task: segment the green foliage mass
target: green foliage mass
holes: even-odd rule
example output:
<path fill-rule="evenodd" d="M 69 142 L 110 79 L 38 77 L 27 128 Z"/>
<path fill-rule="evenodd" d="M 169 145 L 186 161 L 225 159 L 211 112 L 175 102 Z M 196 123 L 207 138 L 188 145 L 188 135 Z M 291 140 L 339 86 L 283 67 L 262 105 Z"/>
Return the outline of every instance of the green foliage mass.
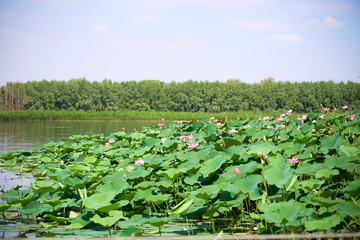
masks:
<path fill-rule="evenodd" d="M 265 120 L 219 121 L 212 119 L 201 122 L 194 121 L 166 124 L 129 134 L 118 132 L 111 135 L 73 136 L 64 142 L 52 142 L 39 149 L 28 152 L 14 152 L 0 155 L 1 162 L 7 164 L 13 159 L 25 169 L 32 168 L 36 182 L 26 189 L 17 187 L 3 194 L 0 209 L 5 217 L 9 210 L 16 210 L 24 217 L 37 217 L 43 228 L 68 229 L 93 229 L 100 226 L 115 230 L 122 230 L 119 236 L 123 233 L 154 234 L 146 230 L 148 226 L 159 228 L 173 222 L 186 220 L 188 233 L 222 231 L 234 234 L 244 231 L 267 232 L 360 232 L 360 115 L 347 112 L 334 116 L 311 114 L 306 118 L 291 120 L 286 116 L 280 122 L 276 116 Z M 292 164 L 290 159 L 298 159 Z"/>
<path fill-rule="evenodd" d="M 360 110 L 360 83 L 350 82 L 352 81 L 336 83 L 332 81 L 290 83 L 292 82 L 275 82 L 271 77 L 255 84 L 244 83 L 237 80 L 229 80 L 225 82 L 194 81 L 174 82 L 167 83 L 155 80 L 116 82 L 105 80 L 101 82 L 91 82 L 84 79 L 74 79 L 67 81 L 30 81 L 26 83 L 8 83 L 0 88 L 0 111 L 39 110 L 62 110 L 109 111 L 162 111 L 185 112 L 209 112 L 214 113 L 223 112 L 256 111 L 287 109 L 292 109 L 296 112 L 312 112 L 321 110 L 321 104 L 325 107 L 336 108 L 346 105 L 353 111 Z"/>

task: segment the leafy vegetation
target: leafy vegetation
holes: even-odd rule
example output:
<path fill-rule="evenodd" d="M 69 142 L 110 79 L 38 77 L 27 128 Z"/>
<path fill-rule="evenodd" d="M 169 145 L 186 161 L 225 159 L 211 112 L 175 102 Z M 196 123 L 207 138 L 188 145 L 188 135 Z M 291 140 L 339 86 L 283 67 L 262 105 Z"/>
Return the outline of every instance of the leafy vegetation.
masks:
<path fill-rule="evenodd" d="M 28 152 L 13 152 L 0 155 L 2 166 L 22 165 L 19 171 L 25 172 L 32 171 L 37 182 L 26 189 L 19 186 L 3 194 L 0 209 L 5 221 L 9 219 L 8 214 L 16 212 L 24 222 L 36 218 L 42 227 L 37 226 L 36 231 L 57 234 L 67 234 L 75 229 L 90 230 L 107 230 L 109 234 L 117 236 L 171 234 L 197 235 L 215 233 L 236 234 L 245 233 L 360 232 L 360 138 L 360 116 L 349 112 L 330 115 L 325 107 L 324 112 L 290 119 L 291 111 L 280 116 L 255 119 L 220 121 L 213 118 L 207 120 L 162 124 L 129 134 L 119 132 L 106 136 L 101 135 L 85 136 L 73 135 L 65 142 L 52 142 L 39 149 Z"/>
<path fill-rule="evenodd" d="M 55 110 L 114 111 L 152 111 L 193 112 L 208 112 L 212 113 L 246 111 L 266 111 L 286 109 L 293 109 L 296 113 L 320 111 L 321 105 L 331 107 L 347 105 L 349 110 L 356 111 L 360 109 L 360 84 L 352 81 L 336 83 L 330 81 L 293 83 L 289 82 L 275 82 L 273 78 L 268 78 L 256 84 L 243 83 L 237 80 L 229 80 L 225 82 L 191 81 L 166 83 L 154 80 L 115 82 L 108 80 L 100 82 L 90 82 L 84 79 L 74 79 L 67 81 L 32 81 L 25 83 L 8 83 L 0 88 L 0 111 L 39 110 Z"/>
<path fill-rule="evenodd" d="M 218 119 L 238 119 L 257 118 L 263 114 L 274 115 L 281 112 L 279 111 L 246 111 L 232 112 L 216 113 L 194 112 L 157 112 L 135 111 L 68 111 L 64 110 L 58 111 L 53 110 L 45 111 L 27 110 L 29 111 L 4 111 L 0 112 L 0 120 L 5 121 L 47 120 L 53 121 L 54 120 L 103 120 L 126 121 L 133 121 L 138 120 L 153 121 L 151 120 L 161 121 L 165 118 L 167 121 L 178 120 L 182 120 L 207 119 L 214 116 Z"/>

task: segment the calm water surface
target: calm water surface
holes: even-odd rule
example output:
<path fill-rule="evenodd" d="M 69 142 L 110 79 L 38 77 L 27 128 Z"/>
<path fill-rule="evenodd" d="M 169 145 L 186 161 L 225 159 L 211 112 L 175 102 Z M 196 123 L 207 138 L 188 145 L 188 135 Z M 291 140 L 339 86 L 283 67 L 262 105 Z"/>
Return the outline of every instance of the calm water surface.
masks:
<path fill-rule="evenodd" d="M 103 134 L 106 136 L 119 131 L 124 131 L 128 133 L 134 132 L 134 129 L 139 130 L 143 127 L 148 127 L 156 125 L 156 122 L 0 122 L 0 153 L 4 153 L 14 151 L 28 151 L 35 148 L 40 148 L 45 144 L 52 141 L 65 141 L 70 136 L 75 134 L 82 135 Z"/>

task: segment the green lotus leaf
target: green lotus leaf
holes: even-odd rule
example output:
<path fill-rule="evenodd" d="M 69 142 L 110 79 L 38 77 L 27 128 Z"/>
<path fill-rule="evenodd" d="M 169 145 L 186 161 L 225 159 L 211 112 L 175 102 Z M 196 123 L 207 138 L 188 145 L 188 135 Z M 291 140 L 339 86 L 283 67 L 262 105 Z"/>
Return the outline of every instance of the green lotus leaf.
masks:
<path fill-rule="evenodd" d="M 251 145 L 248 149 L 247 153 L 257 157 L 258 153 L 263 153 L 261 154 L 267 155 L 271 152 L 275 152 L 276 150 L 275 144 L 273 142 L 267 141 L 265 142 Z"/>
<path fill-rule="evenodd" d="M 159 217 L 153 217 L 147 220 L 146 222 L 152 225 L 153 226 L 157 227 L 161 227 L 161 226 L 178 218 L 178 216 L 174 215 L 167 217 L 163 217 L 157 218 Z"/>
<path fill-rule="evenodd" d="M 113 225 L 118 221 L 121 219 L 127 219 L 127 218 L 123 216 L 123 212 L 121 211 L 119 211 L 113 210 L 109 212 L 109 217 L 101 217 L 97 214 L 93 216 L 93 217 L 89 219 L 95 223 L 108 228 Z"/>
<path fill-rule="evenodd" d="M 101 212 L 108 213 L 112 210 L 116 209 L 120 209 L 121 207 L 125 206 L 130 203 L 129 202 L 128 200 L 121 200 L 113 204 L 105 206 L 106 207 L 102 207 L 98 209 Z"/>
<path fill-rule="evenodd" d="M 332 168 L 337 167 L 335 168 L 340 168 L 344 169 L 343 167 L 350 159 L 350 157 L 343 153 L 340 153 L 339 156 L 335 155 L 330 157 L 325 160 L 324 165 L 328 168 Z M 342 148 L 343 146 L 339 147 Z M 318 170 L 320 170 L 319 168 Z"/>
<path fill-rule="evenodd" d="M 4 202 L 0 202 L 0 212 L 2 212 L 3 213 L 11 207 L 12 206 Z"/>
<path fill-rule="evenodd" d="M 84 206 L 89 209 L 92 209 L 97 210 L 104 207 L 111 205 L 110 202 L 111 201 L 113 200 L 116 194 L 116 192 L 114 191 L 110 191 L 108 192 L 100 193 L 96 193 L 93 195 L 84 199 Z"/>
<path fill-rule="evenodd" d="M 192 204 L 193 203 L 193 199 L 185 199 L 182 201 L 177 205 L 171 209 L 169 214 L 172 215 L 180 215 L 186 212 Z"/>
<path fill-rule="evenodd" d="M 82 165 L 83 164 L 77 164 L 73 165 L 70 169 L 71 171 L 76 172 L 89 171 L 90 169 L 90 167 Z"/>
<path fill-rule="evenodd" d="M 350 157 L 351 156 L 355 156 L 359 155 L 360 152 L 359 147 L 346 146 L 342 145 L 340 147 L 341 151 L 345 153 L 346 155 Z"/>
<path fill-rule="evenodd" d="M 320 178 L 327 179 L 331 178 L 331 177 L 339 174 L 339 171 L 335 169 L 322 169 L 318 170 L 315 174 L 315 178 Z"/>
<path fill-rule="evenodd" d="M 347 216 L 360 217 L 360 208 L 359 204 L 354 204 L 353 202 L 343 201 L 345 200 L 340 200 L 338 204 L 336 205 L 337 209 L 337 211 L 340 215 L 344 217 Z"/>
<path fill-rule="evenodd" d="M 48 214 L 44 215 L 44 218 L 49 218 L 54 221 L 58 223 L 62 223 L 71 221 L 72 219 L 70 218 L 55 216 L 51 214 Z"/>
<path fill-rule="evenodd" d="M 337 214 L 333 214 L 333 215 L 316 220 L 310 221 L 305 222 L 305 227 L 307 231 L 330 231 L 331 229 L 332 228 L 338 225 L 342 220 L 342 218 Z"/>
<path fill-rule="evenodd" d="M 191 195 L 193 195 L 197 197 L 198 198 L 202 199 L 207 200 L 211 198 L 216 198 L 218 194 L 222 189 L 222 187 L 221 185 L 217 185 L 213 184 L 214 185 L 207 185 L 192 192 L 191 191 Z"/>
<path fill-rule="evenodd" d="M 333 135 L 329 137 L 328 137 L 324 140 L 323 140 L 321 145 L 320 152 L 327 154 L 330 148 L 331 149 L 335 149 L 339 147 L 340 147 L 341 144 L 345 142 L 345 141 L 339 133 L 338 132 Z"/>
<path fill-rule="evenodd" d="M 54 192 L 60 188 L 60 186 L 57 182 L 49 181 L 36 181 L 35 186 L 31 185 L 32 189 L 36 192 L 41 193 Z"/>
<path fill-rule="evenodd" d="M 187 184 L 192 186 L 193 185 L 197 182 L 198 182 L 199 176 L 197 175 L 188 175 L 188 176 L 184 178 L 184 182 Z"/>
<path fill-rule="evenodd" d="M 298 185 L 301 188 L 306 192 L 310 192 L 314 189 L 319 189 L 320 186 L 325 182 L 324 180 L 320 180 L 312 178 L 307 180 L 299 182 Z"/>
<path fill-rule="evenodd" d="M 353 196 L 359 196 L 360 194 L 360 181 L 350 181 L 352 182 L 348 182 L 346 187 L 341 190 L 342 192 L 347 193 Z"/>
<path fill-rule="evenodd" d="M 214 158 L 206 160 L 202 165 L 199 170 L 199 174 L 200 172 L 205 178 L 207 177 L 221 167 L 221 165 L 227 161 L 228 159 L 228 155 L 224 153 L 218 153 Z"/>
<path fill-rule="evenodd" d="M 81 216 L 76 218 L 72 220 L 70 225 L 65 226 L 66 229 L 79 229 L 83 228 L 87 226 L 91 223 L 91 220 L 90 220 L 94 215 L 94 214 L 91 210 L 91 212 L 84 211 Z"/>
<path fill-rule="evenodd" d="M 130 138 L 133 140 L 138 140 L 145 137 L 146 135 L 140 132 L 135 132 L 130 134 Z"/>
<path fill-rule="evenodd" d="M 161 130 L 159 135 L 157 136 L 162 137 L 168 137 L 173 135 L 173 129 L 169 128 L 166 129 L 162 130 Z"/>
<path fill-rule="evenodd" d="M 262 183 L 262 176 L 257 174 L 254 174 L 246 176 L 243 178 L 239 178 L 238 180 L 231 184 L 227 185 L 224 186 L 224 190 L 236 195 L 240 193 L 248 193 L 250 194 L 254 192 L 258 189 L 258 185 L 261 181 Z"/>
<path fill-rule="evenodd" d="M 284 167 L 272 166 L 270 165 L 266 167 L 266 170 L 264 170 L 264 176 L 268 184 L 278 186 L 276 187 L 281 188 L 285 185 L 292 179 L 294 172 L 294 170 L 289 167 Z"/>
<path fill-rule="evenodd" d="M 295 222 L 303 217 L 311 215 L 314 210 L 310 208 L 306 208 L 306 204 L 294 201 L 295 200 L 289 200 L 291 201 L 283 202 L 273 203 L 269 205 L 260 203 L 258 205 L 259 210 L 265 213 L 261 215 L 266 221 L 278 224 L 285 224 L 289 222 Z M 298 221 L 297 225 L 300 226 L 302 222 Z"/>
<path fill-rule="evenodd" d="M 301 174 L 312 175 L 316 173 L 319 170 L 325 167 L 323 166 L 325 165 L 318 163 L 304 163 L 301 165 L 295 170 L 296 174 L 301 175 Z"/>
<path fill-rule="evenodd" d="M 158 174 L 159 176 L 163 176 L 170 180 L 174 180 L 175 179 L 182 174 L 187 172 L 187 169 L 183 168 L 179 169 L 180 168 L 171 168 L 165 171 L 159 171 Z"/>
<path fill-rule="evenodd" d="M 141 236 L 142 234 L 140 229 L 138 228 L 127 228 L 123 230 L 122 231 L 122 232 L 116 236 L 123 237 L 134 237 Z"/>
<path fill-rule="evenodd" d="M 146 201 L 147 202 L 152 202 L 158 204 L 169 200 L 170 199 L 170 195 L 162 194 L 154 194 L 154 193 L 153 189 L 148 189 L 144 190 L 138 190 L 135 194 L 133 200 L 142 199 Z"/>
<path fill-rule="evenodd" d="M 143 140 L 142 144 L 145 146 L 150 146 L 148 147 L 158 145 L 160 144 L 160 139 L 151 137 L 147 137 L 144 139 Z"/>
<path fill-rule="evenodd" d="M 25 214 L 31 216 L 37 216 L 45 212 L 51 212 L 55 209 L 49 204 L 41 204 L 37 202 L 33 201 L 26 205 L 27 206 L 19 211 L 23 214 Z"/>

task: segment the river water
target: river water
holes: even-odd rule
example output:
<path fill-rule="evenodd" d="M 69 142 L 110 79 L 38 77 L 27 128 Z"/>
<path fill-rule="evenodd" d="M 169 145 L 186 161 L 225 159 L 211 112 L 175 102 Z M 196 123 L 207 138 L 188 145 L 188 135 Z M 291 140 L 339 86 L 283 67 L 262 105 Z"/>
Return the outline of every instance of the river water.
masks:
<path fill-rule="evenodd" d="M 65 141 L 70 136 L 75 134 L 82 135 L 103 134 L 106 136 L 119 131 L 124 131 L 128 133 L 142 129 L 142 127 L 148 127 L 156 125 L 156 122 L 128 122 L 84 121 L 82 122 L 0 122 L 0 153 L 4 153 L 14 151 L 28 151 L 32 149 L 41 147 L 48 142 L 57 141 Z"/>

